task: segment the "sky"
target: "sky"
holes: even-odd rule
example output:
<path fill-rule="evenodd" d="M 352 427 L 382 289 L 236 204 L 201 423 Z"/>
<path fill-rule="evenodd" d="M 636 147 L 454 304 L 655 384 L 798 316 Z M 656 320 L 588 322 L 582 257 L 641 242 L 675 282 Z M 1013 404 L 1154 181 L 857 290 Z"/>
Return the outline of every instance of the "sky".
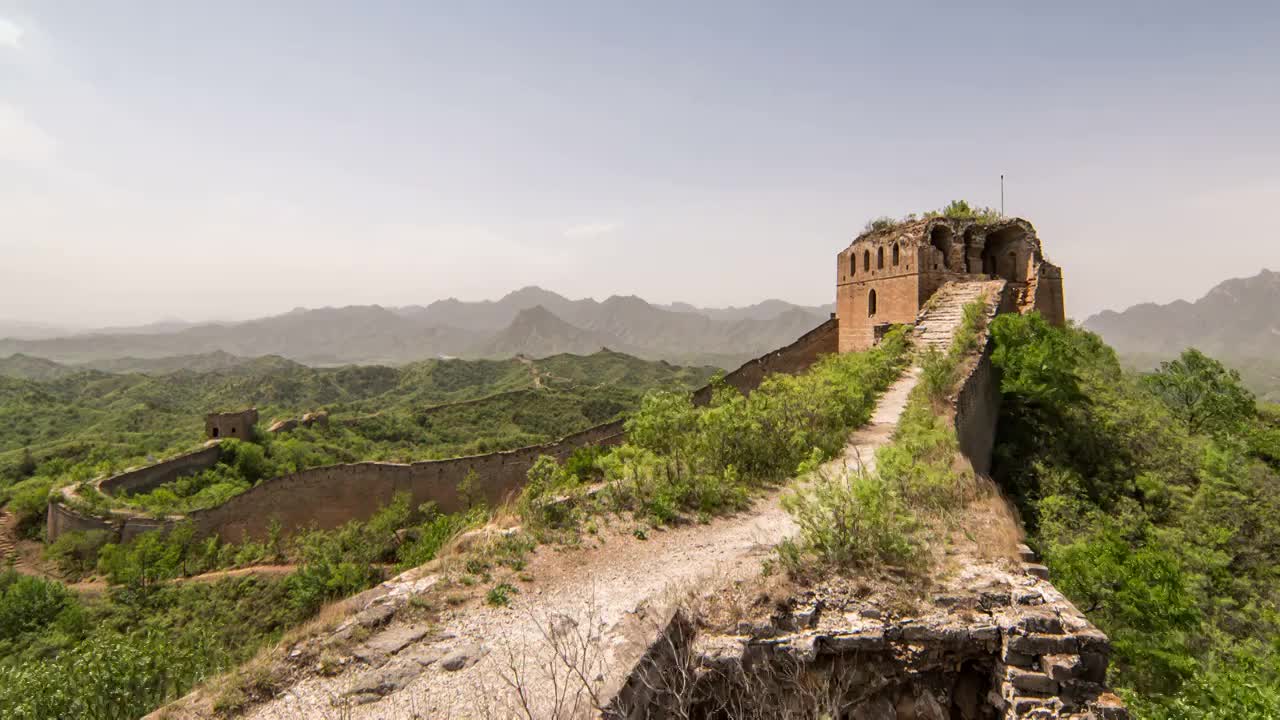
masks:
<path fill-rule="evenodd" d="M 432 2 L 0 0 L 0 318 L 80 327 L 145 323 L 163 318 L 234 320 L 318 306 L 424 304 L 444 297 L 484 300 L 533 283 L 575 298 L 634 294 L 653 301 L 737 306 L 772 297 L 813 305 L 834 299 L 835 256 L 871 218 L 937 208 L 956 198 L 997 207 L 1004 173 L 1006 211 L 1033 221 L 1050 259 L 1063 267 L 1068 314 L 1080 319 L 1101 309 L 1198 297 L 1220 280 L 1280 268 L 1280 233 L 1272 222 L 1280 198 L 1280 4 L 1263 2 L 884 3 L 832 2 Z"/>

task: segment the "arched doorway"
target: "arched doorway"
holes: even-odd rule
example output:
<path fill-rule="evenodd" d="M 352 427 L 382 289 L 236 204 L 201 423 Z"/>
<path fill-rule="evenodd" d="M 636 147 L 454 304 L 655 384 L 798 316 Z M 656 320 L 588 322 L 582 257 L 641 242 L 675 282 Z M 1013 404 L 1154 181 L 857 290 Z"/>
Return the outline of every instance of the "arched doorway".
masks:
<path fill-rule="evenodd" d="M 951 270 L 951 253 L 953 236 L 953 232 L 949 226 L 939 224 L 934 226 L 930 231 L 930 244 L 934 248 L 941 254 L 941 268 L 945 270 Z"/>
<path fill-rule="evenodd" d="M 867 304 L 868 308 L 868 317 L 875 317 L 877 310 L 877 299 L 875 290 L 871 289 L 868 294 L 868 300 Z"/>
<path fill-rule="evenodd" d="M 995 231 L 987 236 L 982 255 L 983 273 L 1001 277 L 1011 282 L 1026 282 L 1026 267 L 1028 250 L 1026 246 L 1026 236 L 1023 228 L 1012 226 Z"/>

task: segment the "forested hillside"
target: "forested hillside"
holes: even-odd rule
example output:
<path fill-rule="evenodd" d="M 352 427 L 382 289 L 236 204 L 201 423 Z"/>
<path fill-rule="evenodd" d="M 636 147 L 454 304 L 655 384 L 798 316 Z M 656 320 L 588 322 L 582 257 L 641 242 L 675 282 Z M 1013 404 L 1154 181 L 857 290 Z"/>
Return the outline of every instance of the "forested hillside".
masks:
<path fill-rule="evenodd" d="M 690 368 L 642 360 L 611 351 L 585 356 L 555 356 L 542 360 L 429 360 L 399 367 L 371 366 L 311 368 L 277 357 L 258 358 L 226 369 L 203 372 L 184 371 L 152 375 L 81 371 L 44 381 L 0 377 L 0 499 L 16 498 L 22 515 L 34 519 L 43 509 L 43 497 L 54 483 L 91 478 L 193 448 L 202 442 L 205 412 L 257 406 L 264 430 L 273 418 L 296 418 L 309 411 L 327 411 L 331 420 L 326 426 L 299 428 L 277 438 L 261 438 L 275 463 L 235 476 L 205 478 L 214 486 L 225 480 L 240 489 L 263 476 L 323 464 L 361 460 L 407 461 L 487 452 L 543 442 L 609 420 L 636 406 L 643 392 L 650 389 L 688 390 L 703 384 L 718 370 L 710 367 Z"/>
<path fill-rule="evenodd" d="M 993 359 L 1003 372 L 1004 400 L 994 474 L 1020 507 L 1034 546 L 1044 555 L 1055 584 L 1113 639 L 1113 678 L 1139 719 L 1280 718 L 1280 407 L 1260 405 L 1242 385 L 1239 375 L 1199 352 L 1189 350 L 1146 376 L 1123 371 L 1114 351 L 1091 332 L 1050 327 L 1038 317 L 1000 316 L 992 326 L 997 346 Z"/>

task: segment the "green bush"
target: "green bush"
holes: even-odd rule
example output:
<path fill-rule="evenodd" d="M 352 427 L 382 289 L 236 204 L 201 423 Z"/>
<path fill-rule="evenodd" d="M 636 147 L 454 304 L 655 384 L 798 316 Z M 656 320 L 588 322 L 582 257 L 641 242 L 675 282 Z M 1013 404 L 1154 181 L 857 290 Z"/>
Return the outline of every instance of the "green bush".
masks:
<path fill-rule="evenodd" d="M 790 572 L 803 575 L 813 568 L 812 561 L 816 560 L 820 567 L 842 569 L 886 565 L 903 567 L 917 564 L 922 556 L 923 545 L 920 535 L 920 524 L 892 486 L 869 474 L 854 473 L 847 477 L 819 474 L 811 485 L 784 497 L 783 506 L 794 518 L 799 528 L 798 539 L 785 541 L 779 548 L 780 557 Z"/>
<path fill-rule="evenodd" d="M 61 533 L 56 540 L 45 548 L 44 555 L 56 565 L 61 573 L 68 579 L 76 580 L 92 572 L 97 566 L 99 553 L 109 540 L 109 533 L 100 531 L 74 531 Z"/>
<path fill-rule="evenodd" d="M 1111 682 L 1141 718 L 1267 718 L 1280 716 L 1280 674 L 1275 638 L 1280 637 L 1280 587 L 1276 573 L 1280 534 L 1280 477 L 1267 445 L 1268 417 L 1258 412 L 1238 376 L 1194 350 L 1145 377 L 1123 372 L 1114 352 L 1089 332 L 1050 326 L 1035 314 L 1000 316 L 993 325 L 993 362 L 1001 372 L 1003 397 L 994 465 L 995 478 L 1018 501 L 1030 538 L 1051 569 L 1055 584 L 1113 639 Z"/>

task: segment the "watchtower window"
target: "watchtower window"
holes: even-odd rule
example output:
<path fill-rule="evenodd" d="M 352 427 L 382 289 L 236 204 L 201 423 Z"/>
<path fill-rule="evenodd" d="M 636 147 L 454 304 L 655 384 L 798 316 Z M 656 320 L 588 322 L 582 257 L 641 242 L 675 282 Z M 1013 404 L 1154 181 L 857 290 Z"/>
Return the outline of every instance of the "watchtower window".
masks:
<path fill-rule="evenodd" d="M 868 298 L 868 317 L 875 317 L 877 310 L 877 304 L 876 291 L 873 289 L 869 291 Z"/>
<path fill-rule="evenodd" d="M 851 254 L 849 260 L 849 271 L 851 276 L 856 274 L 857 263 L 856 258 L 856 254 Z"/>
<path fill-rule="evenodd" d="M 877 249 L 877 269 L 884 269 L 884 250 L 882 247 Z"/>
<path fill-rule="evenodd" d="M 236 433 L 236 427 L 234 426 L 232 426 L 230 430 L 231 435 L 235 435 Z"/>
<path fill-rule="evenodd" d="M 900 261 L 900 250 L 899 246 L 896 242 L 892 247 L 892 263 L 894 267 L 898 266 Z"/>
<path fill-rule="evenodd" d="M 864 251 L 863 258 L 863 263 L 864 271 L 870 271 L 870 255 L 869 251 Z"/>

